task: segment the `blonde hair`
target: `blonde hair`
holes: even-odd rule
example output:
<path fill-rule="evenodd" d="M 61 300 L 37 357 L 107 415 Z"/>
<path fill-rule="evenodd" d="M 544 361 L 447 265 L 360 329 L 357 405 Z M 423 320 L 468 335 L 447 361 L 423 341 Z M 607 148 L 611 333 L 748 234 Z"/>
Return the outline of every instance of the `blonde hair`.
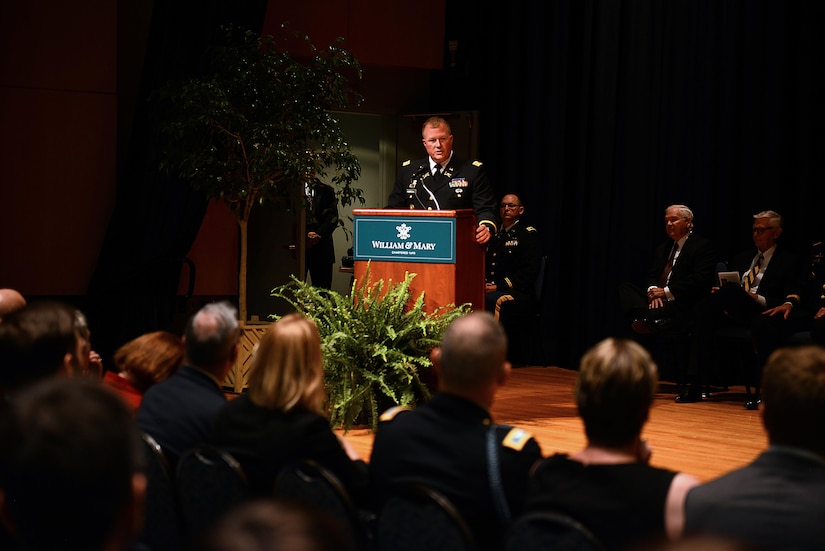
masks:
<path fill-rule="evenodd" d="M 323 382 L 323 361 L 320 344 L 320 336 L 317 328 L 313 321 L 300 314 L 290 314 L 276 321 L 263 336 L 253 357 L 250 371 L 248 392 L 251 401 L 259 406 L 286 412 L 299 406 L 321 414 L 325 397 Z"/>
<path fill-rule="evenodd" d="M 428 128 L 437 128 L 441 126 L 445 127 L 448 134 L 451 134 L 451 125 L 443 118 L 439 116 L 432 116 L 425 121 L 422 125 L 422 136 L 424 131 Z"/>
<path fill-rule="evenodd" d="M 579 412 L 584 422 L 586 435 L 592 444 L 613 446 L 627 444 L 640 434 L 654 399 L 658 383 L 657 367 L 648 352 L 636 342 L 626 339 L 608 338 L 595 345 L 582 357 L 574 390 Z"/>
<path fill-rule="evenodd" d="M 114 354 L 114 361 L 117 371 L 127 373 L 135 385 L 144 391 L 153 385 L 165 380 L 177 371 L 183 362 L 185 346 L 181 337 L 166 331 L 155 331 L 140 336 L 122 345 Z"/>

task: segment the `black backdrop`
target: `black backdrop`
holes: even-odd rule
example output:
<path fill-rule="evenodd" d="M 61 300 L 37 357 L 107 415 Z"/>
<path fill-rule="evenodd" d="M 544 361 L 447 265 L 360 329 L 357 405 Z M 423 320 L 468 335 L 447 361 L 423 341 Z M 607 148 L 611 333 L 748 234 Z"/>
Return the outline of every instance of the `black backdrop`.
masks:
<path fill-rule="evenodd" d="M 469 108 L 481 110 L 480 155 L 490 169 L 500 193 L 516 192 L 526 205 L 526 216 L 543 233 L 545 254 L 550 256 L 541 331 L 553 344 L 544 362 L 574 368 L 583 350 L 606 336 L 629 336 L 629 323 L 618 314 L 616 288 L 623 279 L 638 280 L 646 271 L 654 246 L 665 239 L 663 211 L 671 203 L 685 203 L 695 211 L 696 231 L 714 240 L 723 258 L 751 245 L 751 214 L 771 208 L 786 216 L 784 241 L 804 253 L 807 242 L 822 237 L 823 177 L 823 96 L 825 1 L 740 0 L 555 0 L 544 2 L 507 2 L 486 11 L 474 2 L 447 1 L 447 40 L 456 40 L 455 63 L 436 76 L 432 92 L 433 107 L 440 110 Z"/>

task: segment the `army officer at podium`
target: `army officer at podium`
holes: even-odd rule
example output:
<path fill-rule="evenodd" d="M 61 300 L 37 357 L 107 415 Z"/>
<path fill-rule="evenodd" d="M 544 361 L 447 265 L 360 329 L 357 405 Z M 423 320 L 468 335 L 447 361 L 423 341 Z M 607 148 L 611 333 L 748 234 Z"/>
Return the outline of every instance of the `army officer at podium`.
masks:
<path fill-rule="evenodd" d="M 428 154 L 427 158 L 414 161 L 408 160 L 403 163 L 388 201 L 388 208 L 439 210 L 473 209 L 479 222 L 476 232 L 476 243 L 485 244 L 497 230 L 498 219 L 496 209 L 496 197 L 481 161 L 467 161 L 454 157 L 452 149 L 453 137 L 449 123 L 441 117 L 431 117 L 422 126 L 422 142 Z"/>

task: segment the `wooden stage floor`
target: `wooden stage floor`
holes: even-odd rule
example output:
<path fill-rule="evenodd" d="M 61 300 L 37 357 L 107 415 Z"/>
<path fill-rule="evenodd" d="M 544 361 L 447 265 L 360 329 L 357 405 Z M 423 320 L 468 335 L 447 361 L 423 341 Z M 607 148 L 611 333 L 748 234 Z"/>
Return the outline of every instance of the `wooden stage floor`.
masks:
<path fill-rule="evenodd" d="M 643 435 L 649 442 L 653 450 L 650 464 L 692 474 L 706 481 L 751 462 L 768 444 L 761 422 L 760 411 L 744 410 L 745 387 L 732 387 L 727 391 L 717 393 L 701 403 L 689 404 L 675 404 L 676 385 L 662 382 Z M 545 456 L 557 452 L 573 452 L 584 446 L 585 440 L 582 423 L 578 417 L 572 393 L 576 372 L 556 367 L 526 367 L 515 369 L 507 385 L 500 390 L 493 408 L 495 422 L 516 426 L 531 431 L 539 443 Z M 344 436 L 366 461 L 369 457 L 373 436 L 368 429 L 355 429 Z"/>

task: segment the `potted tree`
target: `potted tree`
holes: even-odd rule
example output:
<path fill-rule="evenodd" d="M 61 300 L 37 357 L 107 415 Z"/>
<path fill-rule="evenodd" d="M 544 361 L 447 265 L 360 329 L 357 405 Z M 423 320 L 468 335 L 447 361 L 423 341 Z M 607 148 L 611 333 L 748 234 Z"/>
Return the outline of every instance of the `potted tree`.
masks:
<path fill-rule="evenodd" d="M 183 179 L 210 198 L 224 201 L 236 213 L 240 231 L 239 313 L 242 323 L 247 321 L 247 273 L 248 221 L 255 205 L 271 201 L 290 208 L 303 199 L 304 185 L 310 181 L 329 177 L 342 204 L 347 205 L 356 200 L 364 202 L 361 190 L 352 185 L 360 174 L 360 166 L 331 111 L 360 104 L 361 98 L 352 88 L 351 82 L 361 78 L 360 63 L 343 47 L 341 38 L 324 50 L 317 50 L 307 36 L 282 27 L 282 37 L 260 36 L 256 32 L 230 27 L 225 28 L 225 42 L 211 53 L 207 67 L 200 76 L 169 83 L 154 95 L 160 136 L 164 141 L 160 168 L 165 172 Z M 299 58 L 291 53 L 302 46 L 309 55 Z"/>

